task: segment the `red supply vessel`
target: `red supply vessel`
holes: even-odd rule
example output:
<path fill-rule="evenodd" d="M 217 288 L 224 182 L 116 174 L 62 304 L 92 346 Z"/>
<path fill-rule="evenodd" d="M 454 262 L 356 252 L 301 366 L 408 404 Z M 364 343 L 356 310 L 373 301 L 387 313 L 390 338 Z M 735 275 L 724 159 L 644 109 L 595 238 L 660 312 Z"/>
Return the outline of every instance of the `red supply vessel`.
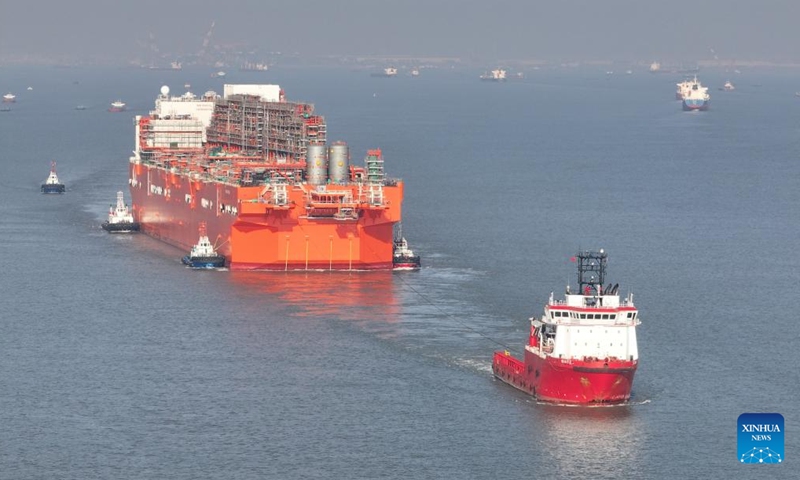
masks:
<path fill-rule="evenodd" d="M 623 403 L 629 400 L 638 358 L 636 328 L 640 323 L 632 292 L 622 299 L 618 294 L 619 284 L 609 284 L 604 287 L 607 255 L 602 249 L 598 252 L 590 251 L 579 252 L 573 259 L 578 264 L 578 290 L 574 291 L 567 287 L 564 299 L 555 299 L 552 292 L 540 318 L 532 318 L 528 343 L 525 347 L 523 359 L 514 358 L 508 351 L 495 351 L 492 366 L 494 375 L 499 379 L 545 402 L 586 405 Z"/>

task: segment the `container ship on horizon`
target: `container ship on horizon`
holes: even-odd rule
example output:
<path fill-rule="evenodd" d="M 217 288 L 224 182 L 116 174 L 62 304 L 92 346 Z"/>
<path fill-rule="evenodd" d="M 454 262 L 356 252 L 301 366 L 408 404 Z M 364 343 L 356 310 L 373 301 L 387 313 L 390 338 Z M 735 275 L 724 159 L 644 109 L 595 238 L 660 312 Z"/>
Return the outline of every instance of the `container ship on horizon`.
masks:
<path fill-rule="evenodd" d="M 135 147 L 128 170 L 133 214 L 144 233 L 186 250 L 196 243 L 199 225 L 205 224 L 209 240 L 234 270 L 365 270 L 393 268 L 395 226 L 400 222 L 404 182 L 386 177 L 380 149 L 368 150 L 364 166 L 351 165 L 348 145 L 342 141 L 327 144 L 325 119 L 315 113 L 313 104 L 288 101 L 279 85 L 225 85 L 222 97 L 210 91 L 200 97 L 188 92 L 180 96 L 170 96 L 168 87 L 163 87 L 149 116 L 135 116 Z"/>

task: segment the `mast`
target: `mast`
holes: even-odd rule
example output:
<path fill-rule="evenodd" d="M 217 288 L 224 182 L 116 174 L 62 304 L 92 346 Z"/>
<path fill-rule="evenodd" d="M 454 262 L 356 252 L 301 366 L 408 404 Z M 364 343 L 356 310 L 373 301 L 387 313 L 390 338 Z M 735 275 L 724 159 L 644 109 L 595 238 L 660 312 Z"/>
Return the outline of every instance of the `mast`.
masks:
<path fill-rule="evenodd" d="M 576 256 L 578 263 L 578 281 L 579 293 L 582 294 L 588 290 L 594 289 L 598 293 L 604 283 L 607 260 L 607 255 L 602 248 L 599 252 L 589 251 L 579 252 Z"/>

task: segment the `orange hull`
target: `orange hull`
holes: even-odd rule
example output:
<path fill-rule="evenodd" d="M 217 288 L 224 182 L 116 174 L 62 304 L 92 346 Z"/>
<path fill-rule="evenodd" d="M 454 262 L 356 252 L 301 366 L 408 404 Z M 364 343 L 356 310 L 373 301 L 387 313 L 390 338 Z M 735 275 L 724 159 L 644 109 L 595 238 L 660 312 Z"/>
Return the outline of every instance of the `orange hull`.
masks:
<path fill-rule="evenodd" d="M 364 196 L 357 184 L 326 186 L 327 197 L 349 194 L 353 215 L 338 219 L 326 199 L 315 198 L 312 186 L 305 184 L 288 185 L 287 192 L 288 202 L 283 207 L 265 201 L 265 186 L 239 186 L 190 174 L 181 174 L 165 168 L 139 161 L 132 161 L 130 165 L 130 185 L 133 215 L 140 223 L 144 233 L 185 250 L 196 242 L 199 223 L 205 222 L 208 235 L 218 252 L 225 256 L 231 269 L 308 270 L 316 269 L 333 270 L 391 269 L 393 253 L 393 227 L 400 220 L 404 184 L 400 181 L 383 186 L 381 205 L 375 206 L 363 200 Z"/>

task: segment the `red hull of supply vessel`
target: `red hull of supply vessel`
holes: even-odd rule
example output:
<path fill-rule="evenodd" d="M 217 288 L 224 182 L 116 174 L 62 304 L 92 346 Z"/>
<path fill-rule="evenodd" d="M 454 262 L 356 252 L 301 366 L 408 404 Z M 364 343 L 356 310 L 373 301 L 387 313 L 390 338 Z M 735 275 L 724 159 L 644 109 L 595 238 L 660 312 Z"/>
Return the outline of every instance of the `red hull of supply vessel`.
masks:
<path fill-rule="evenodd" d="M 575 257 L 579 264 L 578 293 L 572 293 L 568 287 L 565 300 L 555 300 L 552 294 L 541 318 L 532 318 L 529 339 L 522 359 L 515 358 L 507 351 L 494 352 L 493 373 L 499 379 L 544 402 L 585 405 L 622 403 L 629 400 L 635 372 L 638 365 L 638 352 L 635 328 L 640 322 L 631 294 L 622 300 L 617 294 L 618 284 L 603 287 L 607 255 L 601 252 L 582 252 Z"/>
<path fill-rule="evenodd" d="M 136 150 L 130 160 L 129 179 L 133 212 L 144 233 L 186 250 L 196 242 L 199 224 L 204 223 L 210 241 L 233 270 L 361 270 L 393 268 L 394 227 L 401 219 L 404 182 L 385 177 L 382 153 L 378 149 L 367 151 L 364 168 L 351 165 L 348 146 L 341 141 L 327 146 L 324 118 L 313 114 L 313 105 L 286 101 L 278 85 L 226 85 L 223 98 L 210 91 L 199 98 L 188 92 L 180 97 L 169 97 L 169 89 L 164 86 L 149 117 L 136 117 Z"/>

